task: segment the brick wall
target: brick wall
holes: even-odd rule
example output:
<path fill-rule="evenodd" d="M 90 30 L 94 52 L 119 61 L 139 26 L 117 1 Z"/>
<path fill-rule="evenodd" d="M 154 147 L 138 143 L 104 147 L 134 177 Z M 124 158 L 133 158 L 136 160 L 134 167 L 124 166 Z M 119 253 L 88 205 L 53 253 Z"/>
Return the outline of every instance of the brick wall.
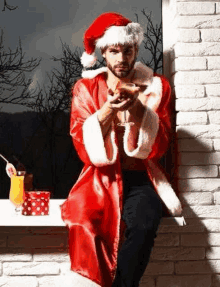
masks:
<path fill-rule="evenodd" d="M 151 258 L 151 261 L 145 273 L 141 287 L 215 287 L 220 286 L 220 180 L 219 174 L 220 166 L 220 31 L 220 1 L 214 1 L 172 0 L 168 1 L 164 0 L 165 10 L 170 16 L 164 15 L 165 22 L 163 26 L 171 28 L 170 34 L 165 30 L 166 59 L 170 59 L 170 69 L 165 68 L 166 74 L 170 79 L 175 96 L 177 148 L 176 159 L 177 166 L 176 173 L 179 194 L 184 205 L 184 213 L 187 223 L 186 227 L 172 226 L 161 226 Z M 168 17 L 172 20 L 167 24 Z"/>
<path fill-rule="evenodd" d="M 31 287 L 55 287 L 68 286 L 68 275 L 70 272 L 70 264 L 67 245 L 68 241 L 67 231 L 65 227 L 4 227 L 0 227 L 0 286 L 11 287 L 22 287 L 26 286 Z"/>

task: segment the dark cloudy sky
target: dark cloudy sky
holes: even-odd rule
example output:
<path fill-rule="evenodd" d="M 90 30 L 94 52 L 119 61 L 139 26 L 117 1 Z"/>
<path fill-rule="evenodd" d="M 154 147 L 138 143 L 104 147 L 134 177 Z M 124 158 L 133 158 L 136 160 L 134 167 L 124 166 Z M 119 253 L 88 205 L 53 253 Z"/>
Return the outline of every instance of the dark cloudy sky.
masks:
<path fill-rule="evenodd" d="M 42 64 L 34 73 L 33 78 L 42 81 L 45 77 L 45 71 L 49 72 L 52 67 L 52 61 L 49 59 L 53 56 L 59 56 L 61 52 L 61 44 L 60 39 L 72 47 L 77 46 L 82 47 L 82 43 L 83 33 L 91 22 L 101 13 L 109 11 L 116 11 L 136 22 L 135 12 L 139 15 L 139 22 L 144 26 L 144 18 L 141 14 L 142 8 L 152 13 L 153 21 L 159 24 L 161 20 L 161 0 L 150 0 L 146 1 L 140 0 L 115 0 L 111 1 L 103 0 L 64 0 L 60 1 L 56 0 L 24 0 L 20 1 L 14 0 L 8 0 L 9 5 L 20 6 L 17 10 L 11 11 L 7 10 L 2 13 L 3 4 L 4 0 L 0 0 L 0 27 L 4 30 L 5 45 L 14 49 L 18 43 L 18 38 L 20 37 L 23 48 L 27 56 L 42 57 Z M 4 106 L 4 111 L 10 112 L 20 111 L 19 107 Z"/>

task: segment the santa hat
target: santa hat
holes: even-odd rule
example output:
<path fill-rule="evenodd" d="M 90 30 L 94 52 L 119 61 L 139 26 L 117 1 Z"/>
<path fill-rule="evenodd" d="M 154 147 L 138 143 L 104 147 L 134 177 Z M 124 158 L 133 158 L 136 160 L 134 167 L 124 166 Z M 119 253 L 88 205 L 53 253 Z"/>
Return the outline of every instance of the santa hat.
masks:
<path fill-rule="evenodd" d="M 82 54 L 81 61 L 82 64 L 86 69 L 95 65 L 97 59 L 95 55 L 95 48 L 104 48 L 110 45 L 123 44 L 127 43 L 140 45 L 143 39 L 143 31 L 139 23 L 134 23 L 120 14 L 112 12 L 101 14 L 91 25 L 86 31 L 84 35 L 84 42 L 85 52 Z"/>

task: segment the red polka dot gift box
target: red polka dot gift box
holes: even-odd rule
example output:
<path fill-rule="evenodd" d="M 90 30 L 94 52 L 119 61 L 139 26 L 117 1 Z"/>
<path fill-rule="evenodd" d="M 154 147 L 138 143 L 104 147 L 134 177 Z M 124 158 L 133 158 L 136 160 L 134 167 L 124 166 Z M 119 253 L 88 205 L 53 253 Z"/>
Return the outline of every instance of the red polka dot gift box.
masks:
<path fill-rule="evenodd" d="M 48 191 L 29 191 L 31 192 L 26 192 L 24 202 L 22 206 L 22 215 L 29 215 L 36 216 L 43 215 L 47 215 L 49 214 L 49 210 L 50 192 Z"/>

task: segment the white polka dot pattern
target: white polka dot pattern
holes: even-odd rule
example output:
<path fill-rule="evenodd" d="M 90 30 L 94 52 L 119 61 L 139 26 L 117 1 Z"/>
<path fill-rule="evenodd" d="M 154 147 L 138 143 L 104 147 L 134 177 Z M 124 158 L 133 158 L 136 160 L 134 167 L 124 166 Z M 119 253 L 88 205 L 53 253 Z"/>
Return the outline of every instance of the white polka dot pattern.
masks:
<path fill-rule="evenodd" d="M 22 206 L 22 215 L 29 215 L 33 216 L 42 215 L 48 215 L 49 213 L 49 206 L 50 192 L 46 191 L 29 191 L 31 192 L 26 192 L 26 195 L 25 200 Z"/>

